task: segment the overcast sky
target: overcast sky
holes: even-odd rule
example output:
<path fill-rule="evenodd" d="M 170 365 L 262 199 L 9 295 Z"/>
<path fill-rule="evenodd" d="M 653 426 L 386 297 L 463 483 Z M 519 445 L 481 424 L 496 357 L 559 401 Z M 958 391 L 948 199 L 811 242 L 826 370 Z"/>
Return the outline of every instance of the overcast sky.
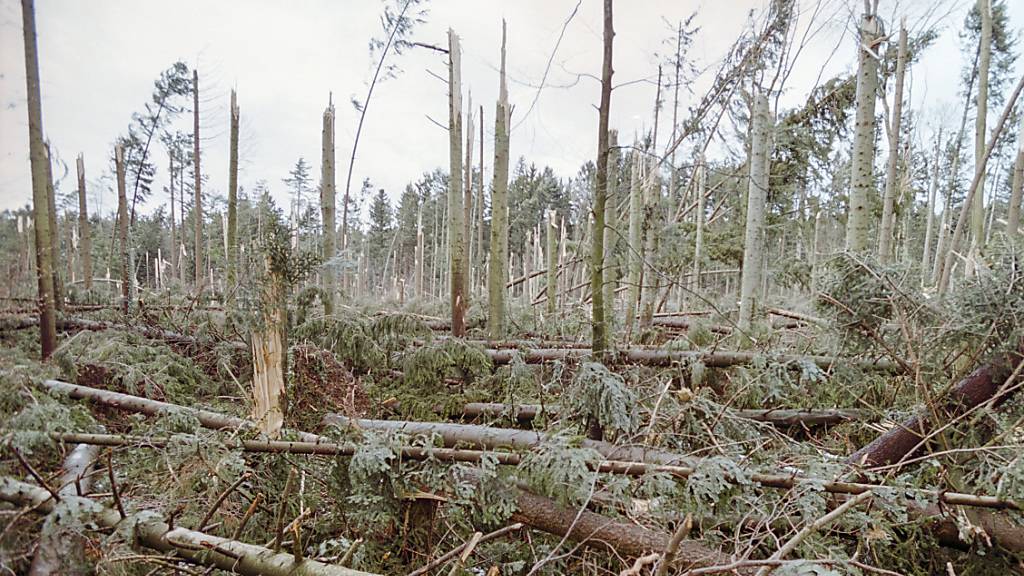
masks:
<path fill-rule="evenodd" d="M 79 153 L 84 153 L 92 208 L 108 212 L 116 207 L 107 162 L 114 138 L 126 132 L 131 116 L 150 99 L 154 78 L 178 59 L 199 68 L 201 93 L 203 172 L 209 176 L 208 191 L 223 195 L 227 185 L 228 91 L 236 87 L 241 111 L 241 183 L 245 188 L 265 179 L 278 200 L 285 196 L 283 180 L 300 155 L 319 173 L 321 115 L 332 91 L 339 115 L 336 122 L 339 194 L 343 186 L 358 116 L 348 100 L 363 96 L 374 66 L 366 46 L 371 37 L 380 35 L 381 0 L 176 0 L 36 0 L 45 133 L 61 157 L 70 162 Z M 511 155 L 554 168 L 560 177 L 572 177 L 583 162 L 596 156 L 596 135 L 601 57 L 601 0 L 582 0 L 553 59 L 543 92 L 537 90 L 561 30 L 578 0 L 436 0 L 429 4 L 428 22 L 415 30 L 414 40 L 441 45 L 451 26 L 463 39 L 463 85 L 472 92 L 474 108 L 484 105 L 485 156 L 490 173 L 501 20 L 508 20 L 510 93 L 514 107 Z M 615 77 L 611 123 L 626 138 L 651 126 L 657 64 L 674 32 L 670 25 L 695 12 L 700 31 L 690 55 L 706 72 L 683 102 L 684 106 L 702 94 L 721 58 L 753 15 L 760 17 L 769 0 L 632 0 L 616 2 Z M 399 77 L 379 84 L 369 109 L 353 177 L 354 192 L 365 177 L 396 199 L 405 185 L 434 167 L 447 167 L 447 134 L 430 120 L 447 123 L 446 86 L 430 73 L 446 76 L 444 56 L 417 48 L 392 61 L 403 69 Z M 20 2 L 0 0 L 0 210 L 25 206 L 31 198 Z M 910 74 L 910 105 L 922 111 L 929 126 L 941 120 L 952 126 L 958 117 L 957 80 L 962 61 L 956 33 L 971 2 L 946 0 L 939 11 L 927 0 L 882 0 L 881 14 L 889 22 L 894 14 L 907 15 L 912 29 L 924 18 L 939 27 L 942 36 Z M 802 51 L 779 106 L 800 104 L 817 81 L 854 68 L 856 46 L 851 35 L 854 12 L 863 4 L 860 0 L 801 0 L 800 30 L 806 30 L 815 6 L 820 8 L 808 46 Z M 158 145 L 152 155 L 159 169 L 148 211 L 165 202 L 167 153 Z M 1019 31 L 1024 23 L 1024 1 L 1009 0 L 1012 28 Z M 63 181 L 63 192 L 73 187 L 73 177 Z M 191 118 L 180 118 L 181 127 L 191 126 Z"/>

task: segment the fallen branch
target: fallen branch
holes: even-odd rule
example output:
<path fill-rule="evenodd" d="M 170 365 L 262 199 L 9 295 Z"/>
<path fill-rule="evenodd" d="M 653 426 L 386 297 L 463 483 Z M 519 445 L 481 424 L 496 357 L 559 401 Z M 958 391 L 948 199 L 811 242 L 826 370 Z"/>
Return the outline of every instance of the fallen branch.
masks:
<path fill-rule="evenodd" d="M 419 576 L 428 572 L 442 565 L 453 558 L 459 555 L 468 544 L 468 541 L 441 556 L 431 561 L 422 567 L 409 573 L 408 576 Z M 501 537 L 507 534 L 518 531 L 523 527 L 523 523 L 514 523 L 481 536 L 477 544 Z"/>
<path fill-rule="evenodd" d="M 174 552 L 176 559 L 198 565 L 212 566 L 234 573 L 256 576 L 372 576 L 363 572 L 310 560 L 299 562 L 290 554 L 273 552 L 265 548 L 182 528 L 172 528 L 161 518 L 156 515 L 134 515 L 123 520 L 117 512 L 107 507 L 103 507 L 88 498 L 67 495 L 66 499 L 78 499 L 81 503 L 101 508 L 92 518 L 99 526 L 110 529 L 116 528 L 124 521 L 130 522 L 136 541 L 144 546 L 163 552 Z M 48 513 L 54 509 L 55 502 L 47 490 L 7 477 L 0 477 L 0 500 L 23 506 L 32 506 L 35 510 Z"/>

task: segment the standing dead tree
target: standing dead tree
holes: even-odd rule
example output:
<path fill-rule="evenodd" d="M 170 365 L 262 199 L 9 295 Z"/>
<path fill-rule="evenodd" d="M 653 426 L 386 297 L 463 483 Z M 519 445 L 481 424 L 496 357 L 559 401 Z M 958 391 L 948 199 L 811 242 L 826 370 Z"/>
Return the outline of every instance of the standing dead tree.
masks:
<path fill-rule="evenodd" d="M 36 265 L 39 305 L 39 316 L 41 357 L 47 360 L 56 348 L 55 299 L 53 276 L 53 263 L 50 250 L 50 224 L 47 173 L 48 160 L 43 139 L 41 100 L 34 4 L 34 0 L 22 0 L 22 13 L 28 108 L 29 143 L 33 197 L 33 214 L 36 250 Z"/>
<path fill-rule="evenodd" d="M 450 28 L 448 32 L 449 48 L 449 154 L 450 167 L 447 205 L 448 209 L 448 238 L 450 269 L 450 301 L 452 324 L 452 334 L 457 337 L 465 336 L 466 283 L 465 278 L 465 246 L 463 182 L 461 177 L 463 173 L 462 150 L 462 107 L 461 84 L 461 49 L 458 35 Z"/>
<path fill-rule="evenodd" d="M 604 264 L 605 213 L 608 190 L 609 126 L 609 116 L 612 86 L 613 65 L 612 61 L 614 32 L 613 21 L 613 0 L 603 0 L 603 57 L 601 83 L 601 93 L 599 109 L 598 144 L 595 179 L 594 201 L 592 211 L 594 225 L 591 246 L 590 280 L 592 311 L 592 343 L 594 355 L 599 358 L 603 356 L 609 344 L 608 328 L 603 298 Z"/>

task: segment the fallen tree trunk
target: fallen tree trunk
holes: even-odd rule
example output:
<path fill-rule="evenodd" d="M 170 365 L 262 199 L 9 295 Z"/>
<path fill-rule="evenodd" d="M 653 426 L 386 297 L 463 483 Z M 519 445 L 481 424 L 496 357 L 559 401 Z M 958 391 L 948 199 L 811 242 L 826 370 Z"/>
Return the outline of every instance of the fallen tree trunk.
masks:
<path fill-rule="evenodd" d="M 114 408 L 156 416 L 175 413 L 187 415 L 196 418 L 203 427 L 213 429 L 240 430 L 254 430 L 255 426 L 251 421 L 211 411 L 177 405 L 126 394 L 77 385 L 55 380 L 45 380 L 39 384 L 47 390 L 60 394 L 65 394 L 72 399 L 83 399 Z M 324 437 L 304 432 L 297 432 L 302 440 L 311 442 L 324 441 Z"/>
<path fill-rule="evenodd" d="M 29 576 L 65 575 L 69 576 L 90 574 L 84 554 L 83 537 L 75 531 L 66 529 L 56 517 L 53 523 L 53 529 L 42 533 L 28 573 Z M 87 474 L 100 451 L 100 446 L 89 444 L 76 444 L 64 460 L 62 473 L 57 490 L 61 498 L 69 496 L 84 496 L 91 489 L 92 477 Z"/>
<path fill-rule="evenodd" d="M 916 453 L 922 447 L 931 431 L 937 424 L 931 420 L 935 415 L 949 422 L 990 401 L 995 406 L 1010 398 L 1017 389 L 1009 379 L 1016 365 L 1024 360 L 1024 346 L 1017 353 L 1003 356 L 978 368 L 962 379 L 951 389 L 934 412 L 927 407 L 920 408 L 914 416 L 886 432 L 850 456 L 848 462 L 855 465 L 866 467 L 888 466 Z"/>
<path fill-rule="evenodd" d="M 242 440 L 230 439 L 223 442 L 225 447 L 254 453 L 280 453 L 334 456 L 353 456 L 358 450 L 358 446 L 327 441 L 315 442 L 269 440 Z M 445 462 L 480 463 L 485 457 L 492 458 L 498 465 L 517 466 L 523 461 L 520 453 L 467 449 L 409 446 L 401 446 L 397 452 L 402 460 L 435 460 Z M 871 490 L 887 488 L 878 484 L 827 481 L 823 479 L 785 474 L 773 474 L 753 473 L 748 476 L 750 481 L 766 487 L 789 490 L 804 483 L 813 483 L 818 490 L 834 494 L 857 495 Z M 679 479 L 686 479 L 697 471 L 695 467 L 614 460 L 600 460 L 587 463 L 590 469 L 601 473 L 633 476 L 637 477 L 655 473 L 669 474 Z M 53 432 L 48 435 L 57 442 L 129 447 L 148 449 L 160 448 L 171 444 L 169 438 L 83 433 L 61 433 Z M 983 495 L 945 491 L 915 489 L 911 492 L 923 497 L 934 498 L 946 504 L 986 508 L 1021 510 L 1020 504 L 1014 501 Z M 726 477 L 726 481 L 734 483 L 737 479 Z"/>
<path fill-rule="evenodd" d="M 105 321 L 100 321 L 78 318 L 65 317 L 56 319 L 56 326 L 58 330 L 102 331 L 117 329 L 137 332 L 148 338 L 163 340 L 171 343 L 189 345 L 195 345 L 203 343 L 197 338 L 167 330 L 144 325 L 128 325 Z M 20 330 L 32 328 L 38 325 L 38 317 L 7 317 L 0 320 L 0 330 Z"/>
<path fill-rule="evenodd" d="M 323 419 L 324 424 L 341 427 L 397 432 L 412 435 L 439 435 L 447 447 L 465 445 L 491 450 L 499 448 L 510 448 L 520 450 L 531 450 L 546 442 L 546 435 L 536 431 L 507 429 L 465 424 L 378 420 L 349 418 L 340 414 L 328 413 Z M 580 446 L 594 450 L 609 460 L 667 465 L 692 464 L 692 460 L 681 455 L 639 446 L 620 446 L 607 442 L 588 439 L 583 439 Z"/>
<path fill-rule="evenodd" d="M 275 552 L 266 548 L 183 528 L 172 528 L 161 518 L 155 515 L 133 515 L 123 519 L 118 512 L 107 507 L 102 508 L 91 517 L 101 527 L 113 529 L 124 523 L 130 524 L 136 541 L 144 546 L 162 552 L 175 554 L 173 559 L 199 565 L 216 567 L 232 573 L 256 576 L 373 576 L 369 573 L 326 564 L 313 560 L 298 560 L 290 554 Z M 20 506 L 31 506 L 34 510 L 49 513 L 54 510 L 55 504 L 49 491 L 8 477 L 1 477 L 0 482 L 0 499 Z M 90 508 L 99 506 L 96 502 L 87 498 L 69 495 L 61 499 L 75 501 Z"/>
<path fill-rule="evenodd" d="M 733 409 L 726 414 L 746 419 L 770 423 L 777 426 L 805 426 L 809 427 L 834 425 L 849 421 L 870 421 L 876 418 L 869 410 L 847 409 Z M 542 412 L 555 416 L 559 414 L 560 409 L 558 405 L 521 404 L 481 403 L 467 403 L 463 408 L 462 415 L 468 418 L 509 416 L 521 423 L 532 421 Z"/>
<path fill-rule="evenodd" d="M 913 417 L 882 435 L 850 456 L 847 463 L 865 467 L 892 466 L 920 451 L 937 425 L 931 418 L 938 416 L 949 422 L 959 419 L 986 403 L 997 406 L 1011 397 L 1020 387 L 1020 370 L 1024 362 L 1024 344 L 1014 353 L 1005 355 L 978 368 L 957 383 L 933 412 L 926 407 L 921 408 Z M 970 523 L 981 529 L 992 543 L 1015 554 L 1024 553 L 1024 527 L 1014 520 L 982 510 L 963 511 Z M 939 542 L 948 546 L 963 547 L 971 545 L 964 538 L 955 512 L 938 505 L 921 506 L 909 501 L 906 508 L 909 516 L 930 526 Z"/>
<path fill-rule="evenodd" d="M 637 533 L 620 542 L 615 539 L 616 531 L 603 538 L 604 532 L 588 531 L 573 522 L 577 513 L 559 508 L 554 502 L 523 490 L 517 490 L 517 505 L 522 522 L 534 528 L 561 536 L 568 534 L 574 540 L 586 538 L 588 542 L 601 542 L 614 548 L 620 543 L 623 547 L 618 553 L 624 553 L 643 540 L 635 537 Z M 86 398 L 114 407 L 153 415 L 175 410 L 194 415 L 203 427 L 219 429 L 254 428 L 254 424 L 239 418 L 116 393 L 102 391 L 52 380 L 43 383 L 46 388 L 66 393 L 73 398 Z M 300 437 L 312 439 L 304 443 L 277 441 L 244 441 L 239 444 L 244 447 L 262 447 L 269 451 L 286 451 L 290 448 L 297 452 L 335 454 L 341 453 L 338 446 L 315 434 L 300 433 Z M 482 454 L 464 450 L 439 451 L 435 448 L 409 447 L 402 451 L 403 456 L 412 457 L 418 455 L 420 459 L 433 458 L 442 453 L 453 461 L 479 462 Z M 714 553 L 708 552 L 698 543 L 687 543 L 687 553 L 694 552 L 692 559 L 680 553 L 679 560 L 697 562 L 704 558 L 715 558 Z M 590 512 L 584 512 L 588 526 L 615 526 L 621 523 Z M 497 454 L 499 463 L 518 464 L 518 454 Z M 644 449 L 612 447 L 615 453 L 623 449 L 623 455 L 649 453 Z M 78 440 L 87 441 L 89 436 L 96 440 L 105 440 L 112 444 L 117 441 L 95 435 L 81 435 Z M 42 490 L 47 499 L 49 494 Z M 348 574 L 359 574 L 353 571 Z M 291 572 L 297 575 L 302 572 Z"/>
<path fill-rule="evenodd" d="M 695 326 L 702 326 L 714 333 L 719 334 L 727 335 L 732 333 L 732 328 L 727 326 L 713 325 L 703 324 L 697 323 L 685 317 L 673 316 L 655 317 L 651 320 L 653 326 L 661 327 L 670 329 L 687 330 Z"/>
<path fill-rule="evenodd" d="M 604 516 L 585 510 L 576 510 L 565 508 L 548 498 L 517 490 L 516 497 L 516 510 L 511 517 L 513 521 L 529 525 L 543 531 L 623 556 L 638 557 L 651 552 L 664 553 L 672 536 L 666 533 L 651 530 L 636 524 L 612 520 Z M 697 541 L 687 539 L 680 542 L 675 557 L 677 567 L 685 569 L 728 564 L 732 561 L 728 555 L 711 549 Z M 738 574 L 754 574 L 754 569 L 739 569 Z"/>
<path fill-rule="evenodd" d="M 750 364 L 766 355 L 753 352 L 727 351 L 678 351 L 658 349 L 631 348 L 607 353 L 607 362 L 615 364 L 642 364 L 650 366 L 670 366 L 675 364 L 699 361 L 708 367 L 720 368 Z M 890 360 L 882 358 L 865 360 L 829 356 L 780 354 L 769 356 L 770 360 L 798 367 L 802 363 L 811 363 L 822 369 L 829 369 L 836 365 L 847 365 L 866 370 L 895 371 L 899 367 Z M 589 356 L 589 350 L 567 349 L 493 350 L 489 349 L 484 351 L 495 365 L 510 363 L 517 352 L 525 363 L 534 364 L 573 359 L 581 359 Z"/>

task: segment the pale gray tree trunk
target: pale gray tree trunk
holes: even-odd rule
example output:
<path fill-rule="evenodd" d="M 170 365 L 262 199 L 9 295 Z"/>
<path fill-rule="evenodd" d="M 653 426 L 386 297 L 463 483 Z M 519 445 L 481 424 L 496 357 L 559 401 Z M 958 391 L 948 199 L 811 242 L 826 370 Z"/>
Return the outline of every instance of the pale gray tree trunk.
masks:
<path fill-rule="evenodd" d="M 769 184 L 768 163 L 768 143 L 771 120 L 767 98 L 761 90 L 757 88 L 753 101 L 751 117 L 751 140 L 749 165 L 749 180 L 744 249 L 741 278 L 740 308 L 738 326 L 741 331 L 746 332 L 750 330 L 754 311 L 757 304 L 764 245 L 764 236 L 765 206 Z"/>
<path fill-rule="evenodd" d="M 230 96 L 229 176 L 226 234 L 227 238 L 227 285 L 224 290 L 226 299 L 230 302 L 234 300 L 234 293 L 237 287 L 238 251 L 237 224 L 238 161 L 239 129 L 240 114 L 235 90 L 232 90 Z"/>
<path fill-rule="evenodd" d="M 895 87 L 891 123 L 889 129 L 889 155 L 887 161 L 886 180 L 884 193 L 882 218 L 879 232 L 878 259 L 881 264 L 887 264 L 892 256 L 895 212 L 895 201 L 897 193 L 897 173 L 901 134 L 904 81 L 908 47 L 907 31 L 905 27 L 901 25 L 898 50 L 897 65 L 895 75 Z"/>
<path fill-rule="evenodd" d="M 935 218 L 934 214 L 938 184 L 941 153 L 942 133 L 941 126 L 936 140 L 933 170 L 928 192 L 927 208 L 925 213 L 926 223 L 926 227 L 921 266 L 922 283 L 923 285 L 929 276 L 928 273 L 932 268 L 932 254 L 931 247 L 933 236 L 933 230 Z"/>
<path fill-rule="evenodd" d="M 628 226 L 627 267 L 628 301 L 625 318 L 628 335 L 632 335 L 639 309 L 642 287 L 641 287 L 643 268 L 643 231 L 644 193 L 647 186 L 646 163 L 639 152 L 634 152 L 634 172 L 637 176 L 631 179 L 631 186 L 629 198 Z"/>
<path fill-rule="evenodd" d="M 473 181 L 472 176 L 474 135 L 475 131 L 473 112 L 472 97 L 470 92 L 467 99 L 466 120 L 466 138 L 464 172 L 464 201 L 463 205 L 464 213 L 463 229 L 464 239 L 463 259 L 464 281 L 463 293 L 465 300 L 465 309 L 469 308 L 472 291 L 472 281 L 473 271 L 472 267 L 473 237 Z"/>
<path fill-rule="evenodd" d="M 975 165 L 981 164 L 985 155 L 989 74 L 991 55 L 992 31 L 992 17 L 990 0 L 976 0 L 981 22 L 981 33 L 979 43 L 978 88 L 976 100 L 975 143 Z M 972 240 L 971 257 L 968 262 L 971 270 L 974 255 L 984 247 L 985 240 L 984 233 L 984 202 L 985 180 L 983 175 L 971 205 L 971 220 Z"/>
<path fill-rule="evenodd" d="M 615 291 L 617 287 L 619 270 L 615 258 L 615 252 L 619 235 L 618 208 L 620 193 L 617 174 L 621 154 L 618 145 L 618 130 L 611 129 L 609 136 L 609 151 L 606 200 L 604 209 L 605 229 L 610 231 L 604 242 L 603 295 L 605 320 L 609 327 L 614 326 L 615 310 Z"/>
<path fill-rule="evenodd" d="M 47 174 L 48 159 L 43 138 L 40 86 L 34 7 L 34 0 L 22 0 L 22 12 L 29 134 L 29 145 L 33 198 L 33 214 L 36 250 L 36 264 L 40 319 L 41 358 L 45 360 L 50 357 L 56 347 L 55 302 L 52 255 L 49 248 L 50 236 L 50 225 Z"/>
<path fill-rule="evenodd" d="M 484 219 L 485 203 L 484 180 L 484 123 L 483 106 L 479 105 L 479 168 L 477 184 L 476 216 L 475 220 L 476 232 L 476 247 L 474 253 L 473 267 L 477 276 L 477 280 L 474 289 L 474 295 L 478 296 L 484 284 L 483 276 L 484 272 Z"/>
<path fill-rule="evenodd" d="M 92 255 L 91 228 L 88 215 L 84 161 L 84 157 L 80 154 L 76 161 L 78 189 L 79 211 L 78 218 L 82 276 L 85 290 L 88 291 L 92 289 Z"/>
<path fill-rule="evenodd" d="M 462 141 L 461 57 L 461 50 L 458 36 L 449 28 L 449 124 L 450 164 L 448 198 L 448 226 L 450 269 L 450 301 L 452 320 L 452 334 L 456 337 L 463 337 L 465 333 L 464 315 L 466 306 L 465 281 L 465 247 L 463 182 Z"/>
<path fill-rule="evenodd" d="M 691 292 L 695 295 L 700 293 L 700 280 L 702 269 L 703 246 L 705 211 L 704 197 L 706 193 L 706 168 L 703 153 L 698 160 L 695 177 L 696 191 L 696 197 L 695 220 L 696 226 L 694 250 L 693 272 L 689 283 Z"/>
<path fill-rule="evenodd" d="M 174 187 L 176 176 L 174 161 L 174 154 L 172 150 L 169 155 L 169 168 L 170 212 L 171 233 L 170 262 L 172 277 L 178 279 L 178 260 L 179 250 L 177 236 L 177 227 L 175 205 L 175 189 Z M 180 208 L 183 213 L 183 206 Z"/>
<path fill-rule="evenodd" d="M 60 312 L 63 308 L 64 287 L 60 277 L 60 248 L 59 231 L 56 214 L 55 195 L 52 172 L 52 160 L 49 142 L 45 142 L 45 148 L 47 161 L 46 166 L 47 196 L 48 207 L 49 231 L 50 236 L 48 245 L 50 251 L 52 267 L 54 302 L 55 310 Z"/>
<path fill-rule="evenodd" d="M 602 285 L 603 281 L 605 224 L 604 217 L 608 185 L 609 129 L 608 131 L 613 69 L 612 65 L 614 32 L 613 21 L 613 0 L 603 0 L 603 45 L 601 91 L 599 110 L 598 145 L 596 168 L 594 205 L 592 211 L 594 224 L 591 251 L 590 273 L 592 314 L 592 349 L 596 358 L 601 359 L 608 346 L 608 331 L 605 318 Z M 587 435 L 592 437 L 604 435 L 599 426 L 592 422 Z"/>
<path fill-rule="evenodd" d="M 323 114 L 322 129 L 321 188 L 321 210 L 323 234 L 323 254 L 324 264 L 321 275 L 324 300 L 324 308 L 327 315 L 333 314 L 337 282 L 337 265 L 333 260 L 336 254 L 336 185 L 335 162 L 335 110 L 333 103 L 329 103 Z"/>
<path fill-rule="evenodd" d="M 200 160 L 199 86 L 198 71 L 193 70 L 193 143 L 194 165 L 194 192 L 195 196 L 193 212 L 194 218 L 194 253 L 195 269 L 194 280 L 197 294 L 201 292 L 204 279 L 203 252 L 203 221 Z"/>
<path fill-rule="evenodd" d="M 506 286 L 508 271 L 508 213 L 507 200 L 509 157 L 509 132 L 510 110 L 506 80 L 506 25 L 503 19 L 502 26 L 502 40 L 500 62 L 499 97 L 496 105 L 495 122 L 495 145 L 492 188 L 490 253 L 488 271 L 488 333 L 491 338 L 496 339 L 503 337 L 505 329 L 505 314 Z"/>
<path fill-rule="evenodd" d="M 558 214 L 552 209 L 547 211 L 546 216 L 546 256 L 547 260 L 546 285 L 546 290 L 548 322 L 551 322 L 556 312 L 557 302 L 558 253 L 558 232 L 556 220 Z"/>
<path fill-rule="evenodd" d="M 1018 148 L 1013 169 L 1013 176 L 1007 216 L 1007 235 L 1011 238 L 1020 238 L 1020 215 L 1022 199 L 1022 191 L 1024 191 L 1024 117 L 1022 117 L 1021 124 L 1021 131 L 1017 140 Z"/>
<path fill-rule="evenodd" d="M 121 271 L 122 313 L 128 314 L 130 302 L 130 277 L 132 272 L 129 261 L 128 232 L 128 214 L 126 192 L 124 155 L 122 146 L 118 144 L 115 148 L 115 164 L 118 200 L 117 224 L 119 240 Z"/>
<path fill-rule="evenodd" d="M 876 192 L 874 185 L 873 172 L 875 149 L 875 105 L 878 86 L 878 64 L 877 51 L 880 34 L 880 21 L 873 13 L 866 13 L 862 16 L 859 39 L 855 128 L 851 172 L 851 184 L 846 235 L 847 250 L 861 252 L 868 250 L 870 220 L 870 199 Z"/>

